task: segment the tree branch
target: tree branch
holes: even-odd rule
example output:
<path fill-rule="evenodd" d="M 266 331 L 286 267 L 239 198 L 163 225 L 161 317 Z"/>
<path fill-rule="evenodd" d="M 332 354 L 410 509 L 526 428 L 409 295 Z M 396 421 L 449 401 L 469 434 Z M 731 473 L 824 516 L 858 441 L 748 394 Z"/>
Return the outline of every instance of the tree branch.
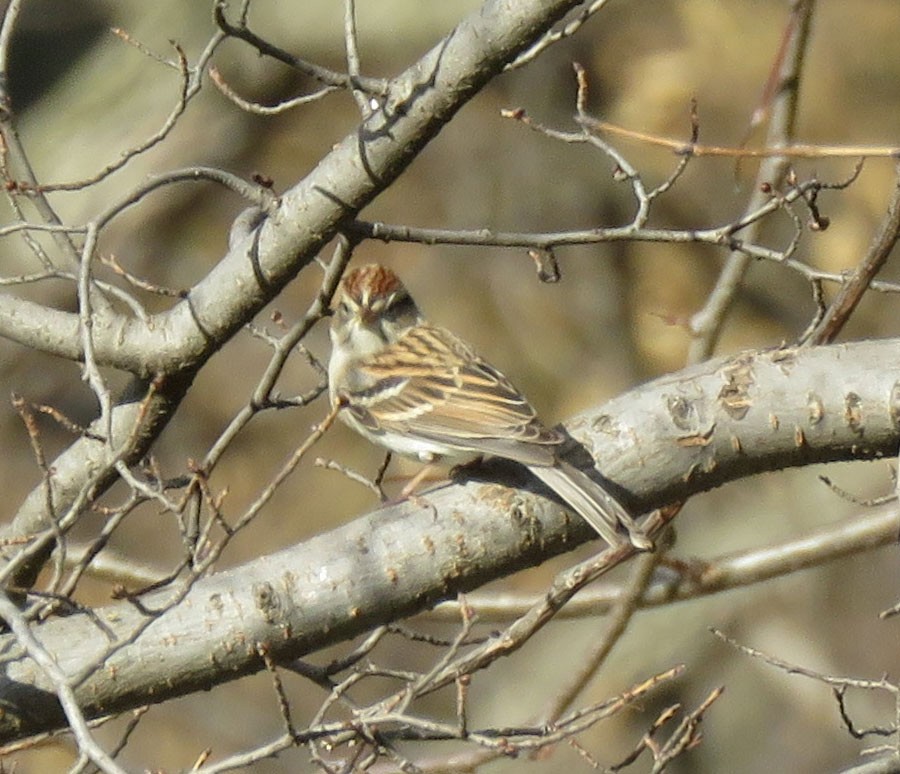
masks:
<path fill-rule="evenodd" d="M 208 687 L 264 668 L 258 644 L 276 661 L 295 658 L 364 632 L 376 625 L 411 614 L 491 580 L 569 550 L 594 536 L 590 527 L 561 510 L 554 502 L 526 491 L 539 486 L 508 464 L 486 466 L 482 478 L 437 488 L 412 501 L 385 508 L 304 543 L 195 583 L 182 601 L 181 590 L 161 591 L 95 611 L 97 618 L 81 613 L 39 624 L 34 633 L 67 676 L 92 666 L 89 676 L 74 690 L 86 718 L 106 714 Z M 900 366 L 895 365 L 896 340 L 751 353 L 687 369 L 636 389 L 571 422 L 568 429 L 593 450 L 599 467 L 637 509 L 645 510 L 760 471 L 830 460 L 872 459 L 895 454 L 900 436 Z M 0 640 L 9 656 L 0 697 L 6 712 L 0 718 L 0 739 L 8 740 L 60 726 L 65 720 L 52 687 L 8 635 Z"/>
<path fill-rule="evenodd" d="M 266 209 L 268 217 L 234 244 L 207 276 L 170 310 L 142 319 L 117 313 L 111 306 L 93 308 L 91 322 L 92 361 L 97 365 L 121 368 L 144 380 L 186 383 L 225 342 L 251 320 L 276 294 L 308 264 L 344 223 L 384 190 L 471 97 L 578 1 L 523 0 L 512 8 L 506 3 L 492 0 L 462 21 L 452 33 L 392 82 L 380 107 L 332 150 L 306 178 Z M 64 514 L 90 492 L 94 497 L 115 479 L 105 466 L 112 460 L 140 458 L 148 449 L 173 412 L 156 413 L 137 435 L 124 438 L 141 441 L 125 449 L 113 446 L 100 452 L 105 461 L 97 464 L 97 443 L 85 439 L 75 442 L 51 467 L 67 471 L 51 478 L 56 514 Z M 0 335 L 35 349 L 78 360 L 86 359 L 78 316 L 0 294 Z M 34 503 L 47 496 L 42 482 L 4 533 L 6 537 L 30 536 L 49 527 L 54 516 L 45 512 L 35 521 Z M 132 403 L 116 405 L 105 425 L 130 427 Z"/>

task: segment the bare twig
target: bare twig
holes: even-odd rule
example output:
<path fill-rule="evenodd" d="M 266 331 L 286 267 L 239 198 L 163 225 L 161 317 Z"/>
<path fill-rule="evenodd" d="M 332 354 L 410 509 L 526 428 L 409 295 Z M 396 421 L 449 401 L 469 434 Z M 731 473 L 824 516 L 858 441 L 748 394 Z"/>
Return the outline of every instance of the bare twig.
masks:
<path fill-rule="evenodd" d="M 894 248 L 900 235 L 900 164 L 895 170 L 895 185 L 886 214 L 865 255 L 841 288 L 821 319 L 805 340 L 808 345 L 825 344 L 833 341 L 872 284 L 873 279 L 883 267 Z"/>
<path fill-rule="evenodd" d="M 274 387 L 292 351 L 318 321 L 328 313 L 331 300 L 339 285 L 342 274 L 352 255 L 353 243 L 343 237 L 338 239 L 333 256 L 324 274 L 320 289 L 304 315 L 283 337 L 273 344 L 275 350 L 247 405 L 238 412 L 207 453 L 202 463 L 203 471 L 211 472 L 231 442 L 260 409 L 270 404 Z M 324 383 L 315 393 L 316 397 L 324 389 Z"/>
<path fill-rule="evenodd" d="M 242 18 L 237 25 L 230 24 L 225 14 L 227 0 L 217 0 L 214 12 L 216 23 L 225 35 L 243 40 L 261 53 L 287 65 L 327 86 L 348 89 L 354 87 L 372 95 L 385 96 L 389 83 L 385 80 L 359 76 L 354 78 L 347 74 L 339 73 L 301 59 L 286 52 L 250 31 L 246 24 L 246 19 Z"/>
<path fill-rule="evenodd" d="M 894 743 L 888 747 L 881 747 L 866 752 L 870 754 L 888 751 L 894 760 L 900 759 L 900 739 L 897 722 L 900 717 L 900 686 L 884 677 L 878 680 L 870 680 L 830 675 L 795 664 L 740 643 L 716 629 L 711 629 L 712 633 L 724 642 L 743 653 L 766 663 L 789 674 L 797 674 L 831 686 L 842 719 L 849 733 L 855 738 L 860 739 L 867 735 L 884 736 L 895 736 Z M 857 730 L 847 714 L 844 698 L 848 689 L 872 691 L 883 691 L 893 696 L 895 708 L 894 713 L 894 723 L 888 727 L 875 727 L 864 730 Z"/>
<path fill-rule="evenodd" d="M 11 601 L 5 592 L 0 591 L 0 615 L 12 631 L 19 643 L 40 667 L 52 682 L 69 724 L 70 728 L 78 743 L 79 750 L 89 758 L 101 770 L 110 774 L 124 774 L 124 770 L 96 743 L 75 698 L 72 681 L 62 671 L 51 654 L 45 649 L 34 635 L 28 622 Z"/>
<path fill-rule="evenodd" d="M 782 62 L 778 75 L 779 88 L 774 102 L 769 130 L 764 150 L 743 149 L 735 158 L 748 158 L 756 154 L 766 160 L 759 167 L 753 193 L 744 212 L 749 214 L 765 204 L 769 188 L 778 189 L 789 165 L 789 158 L 794 157 L 801 149 L 792 144 L 799 93 L 799 84 L 808 43 L 814 4 L 807 0 L 802 0 L 795 8 L 790 20 L 791 36 L 779 58 Z M 688 355 L 688 363 L 702 362 L 712 354 L 725 321 L 725 317 L 742 285 L 744 276 L 752 263 L 748 253 L 733 249 L 713 289 L 701 310 L 693 315 L 690 325 L 692 340 Z M 752 225 L 742 233 L 745 239 L 755 240 L 759 229 L 758 225 Z M 691 148 L 692 155 L 700 155 L 695 148 Z"/>
<path fill-rule="evenodd" d="M 80 190 L 96 185 L 121 169 L 131 161 L 163 142 L 172 132 L 190 102 L 201 89 L 203 72 L 218 47 L 226 37 L 221 31 L 213 35 L 200 55 L 196 64 L 191 66 L 185 53 L 178 44 L 173 42 L 177 63 L 168 61 L 152 53 L 121 30 L 114 32 L 118 37 L 135 46 L 146 56 L 151 59 L 177 69 L 180 77 L 180 86 L 177 101 L 159 129 L 140 143 L 131 146 L 114 161 L 108 164 L 94 175 L 77 181 L 42 184 L 37 186 L 42 193 L 58 191 L 71 191 Z"/>
<path fill-rule="evenodd" d="M 789 142 L 782 146 L 770 142 L 760 148 L 747 148 L 740 146 L 720 146 L 700 144 L 627 129 L 592 117 L 585 124 L 593 131 L 670 150 L 677 155 L 688 155 L 698 157 L 718 157 L 740 159 L 766 159 L 773 158 L 816 159 L 835 158 L 842 159 L 879 158 L 896 158 L 900 153 L 900 146 L 874 145 L 838 145 L 797 143 Z"/>
<path fill-rule="evenodd" d="M 794 573 L 801 569 L 826 563 L 895 543 L 900 529 L 900 517 L 894 503 L 887 503 L 875 509 L 868 509 L 841 521 L 778 544 L 715 557 L 701 562 L 669 559 L 659 568 L 639 602 L 640 607 L 654 607 L 748 586 Z M 541 600 L 533 595 L 507 591 L 487 593 L 471 593 L 467 599 L 482 620 L 503 621 L 520 617 Z M 595 616 L 613 611 L 630 592 L 626 586 L 597 584 L 578 593 L 556 616 L 564 618 Z M 457 615 L 456 602 L 443 602 L 428 615 L 439 620 L 453 620 Z"/>
<path fill-rule="evenodd" d="M 640 226 L 636 220 L 626 226 L 542 232 L 511 232 L 488 229 L 434 229 L 376 222 L 355 221 L 346 228 L 359 238 L 377 239 L 386 242 L 401 242 L 531 249 L 549 251 L 568 246 L 598 244 L 624 241 L 679 244 L 706 244 L 729 249 L 752 259 L 769 261 L 796 272 L 812 284 L 826 282 L 842 285 L 847 279 L 842 273 L 820 270 L 792 257 L 798 243 L 797 233 L 783 249 L 774 249 L 756 242 L 747 230 L 773 213 L 788 211 L 787 206 L 804 199 L 809 192 L 829 185 L 814 179 L 797 185 L 780 196 L 766 197 L 756 210 L 749 211 L 733 222 L 707 229 L 659 229 Z M 667 181 L 655 189 L 638 194 L 644 205 L 638 207 L 636 218 L 644 217 L 654 196 L 671 182 L 678 169 Z M 900 293 L 900 283 L 872 280 L 869 289 L 889 293 Z M 581 135 L 570 134 L 571 142 L 582 142 Z"/>
<path fill-rule="evenodd" d="M 655 552 L 636 557 L 628 580 L 619 599 L 605 623 L 605 628 L 601 636 L 590 647 L 589 651 L 577 661 L 577 667 L 573 669 L 567 681 L 561 685 L 560 689 L 542 713 L 543 718 L 548 722 L 555 722 L 555 718 L 580 694 L 603 664 L 615 645 L 625 633 L 629 623 L 640 606 L 640 602 L 652 581 L 655 569 L 661 558 L 661 554 Z"/>
<path fill-rule="evenodd" d="M 271 116 L 278 115 L 298 107 L 316 102 L 331 93 L 339 90 L 338 86 L 326 86 L 319 90 L 307 95 L 303 95 L 285 100 L 277 104 L 269 106 L 250 101 L 242 97 L 225 81 L 224 77 L 216 67 L 210 66 L 209 71 L 210 79 L 220 92 L 241 109 L 249 113 L 265 116 Z"/>
<path fill-rule="evenodd" d="M 377 101 L 372 104 L 365 91 L 357 86 L 360 80 L 360 63 L 359 44 L 356 20 L 356 7 L 355 0 L 344 0 L 344 39 L 350 90 L 361 114 L 364 118 L 371 114 L 374 105 L 378 105 Z"/>
<path fill-rule="evenodd" d="M 507 70 L 517 69 L 533 61 L 547 49 L 554 44 L 573 36 L 582 26 L 586 22 L 606 6 L 609 0 L 592 0 L 589 5 L 579 11 L 573 19 L 556 29 L 548 31 L 543 37 L 506 67 Z"/>

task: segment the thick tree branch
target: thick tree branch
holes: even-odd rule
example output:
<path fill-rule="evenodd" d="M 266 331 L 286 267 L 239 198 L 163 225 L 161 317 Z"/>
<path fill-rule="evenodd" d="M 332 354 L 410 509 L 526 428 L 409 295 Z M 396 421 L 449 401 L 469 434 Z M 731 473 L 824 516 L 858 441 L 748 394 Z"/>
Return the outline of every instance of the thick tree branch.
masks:
<path fill-rule="evenodd" d="M 193 289 L 185 300 L 145 321 L 98 309 L 94 320 L 93 343 L 97 365 L 117 367 L 143 377 L 199 367 L 310 262 L 346 219 L 353 217 L 391 183 L 464 104 L 521 52 L 534 43 L 554 22 L 579 3 L 575 0 L 523 0 L 514 4 L 491 0 L 461 22 L 454 31 L 411 67 L 393 80 L 380 107 L 332 150 L 307 177 L 283 195 L 261 227 L 237 243 Z M 84 350 L 70 332 L 77 327 L 77 316 L 51 310 L 42 317 L 48 345 L 41 345 L 29 327 L 19 328 L 24 312 L 31 314 L 35 309 L 7 301 L 0 309 L 0 336 L 65 357 L 82 360 Z"/>
<path fill-rule="evenodd" d="M 417 612 L 458 593 L 575 547 L 593 536 L 591 529 L 547 499 L 529 494 L 525 474 L 500 464 L 485 470 L 483 479 L 439 487 L 418 500 L 386 508 L 292 548 L 197 582 L 177 606 L 177 592 L 163 591 L 97 611 L 103 630 L 91 616 L 78 614 L 37 625 L 35 634 L 68 676 L 95 667 L 75 691 L 87 718 L 205 688 L 263 668 L 259 643 L 273 659 L 294 658 L 369 630 L 371 626 Z M 757 472 L 827 460 L 870 459 L 895 455 L 900 437 L 900 366 L 896 365 L 897 340 L 748 354 L 698 366 L 642 386 L 577 419 L 568 429 L 592 448 L 602 473 L 621 488 L 636 509 L 648 509 Z M 8 740 L 55 727 L 65 722 L 51 683 L 7 636 L 0 641 L 8 656 L 0 698 L 6 711 L 0 719 L 0 739 Z M 133 642 L 131 633 L 147 627 Z M 148 611 L 158 611 L 148 626 Z"/>
<path fill-rule="evenodd" d="M 521 52 L 534 43 L 577 0 L 525 0 L 514 5 L 493 0 L 461 22 L 453 32 L 414 65 L 391 82 L 389 92 L 379 108 L 320 162 L 316 169 L 269 208 L 261 225 L 236 241 L 215 267 L 173 308 L 144 320 L 123 315 L 107 307 L 93 309 L 91 333 L 93 363 L 127 370 L 142 379 L 185 382 L 319 253 L 346 219 L 353 216 L 396 179 L 416 155 L 472 96 Z M 71 359 L 83 360 L 85 353 L 77 314 L 48 309 L 27 301 L 0 295 L 0 334 L 23 345 Z M 97 474 L 97 442 L 82 439 L 74 444 L 52 468 L 67 471 L 68 478 L 50 478 L 55 514 L 62 515 L 89 489 L 95 495 L 113 480 L 113 475 Z M 153 421 L 144 425 L 153 431 L 123 436 L 133 444 L 127 448 L 111 446 L 100 454 L 105 460 L 134 459 L 144 455 L 172 414 L 168 411 L 153 414 Z M 34 505 L 47 496 L 40 485 L 4 533 L 6 537 L 22 537 L 47 528 L 56 515 L 46 513 L 35 521 Z M 113 409 L 112 426 L 130 427 L 132 404 L 123 403 Z M 81 473 L 67 463 L 84 459 Z"/>

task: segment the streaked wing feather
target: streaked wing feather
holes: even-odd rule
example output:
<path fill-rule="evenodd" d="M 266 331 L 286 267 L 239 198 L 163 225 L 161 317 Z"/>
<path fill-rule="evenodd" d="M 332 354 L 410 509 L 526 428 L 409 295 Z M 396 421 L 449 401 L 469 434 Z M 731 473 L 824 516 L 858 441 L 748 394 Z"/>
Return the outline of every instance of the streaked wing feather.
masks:
<path fill-rule="evenodd" d="M 387 430 L 394 430 L 454 444 L 475 452 L 506 457 L 530 464 L 552 464 L 552 448 L 562 442 L 560 434 L 542 425 L 531 405 L 505 376 L 480 358 L 449 331 L 429 325 L 422 325 L 408 331 L 400 340 L 360 366 L 372 379 L 372 385 L 353 396 L 366 410 L 365 424 Z"/>

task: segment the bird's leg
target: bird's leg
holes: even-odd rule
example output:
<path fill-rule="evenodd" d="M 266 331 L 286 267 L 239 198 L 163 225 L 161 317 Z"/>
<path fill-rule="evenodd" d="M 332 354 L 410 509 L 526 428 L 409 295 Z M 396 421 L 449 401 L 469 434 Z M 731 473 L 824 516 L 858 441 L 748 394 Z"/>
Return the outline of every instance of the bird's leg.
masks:
<path fill-rule="evenodd" d="M 373 482 L 379 493 L 381 502 L 384 503 L 388 501 L 387 495 L 385 493 L 382 485 L 388 468 L 393 456 L 391 452 L 387 452 L 381 465 L 377 471 Z"/>
<path fill-rule="evenodd" d="M 400 500 L 413 499 L 415 491 L 419 486 L 433 470 L 435 467 L 435 463 L 427 463 L 405 484 L 400 493 L 398 499 Z"/>

